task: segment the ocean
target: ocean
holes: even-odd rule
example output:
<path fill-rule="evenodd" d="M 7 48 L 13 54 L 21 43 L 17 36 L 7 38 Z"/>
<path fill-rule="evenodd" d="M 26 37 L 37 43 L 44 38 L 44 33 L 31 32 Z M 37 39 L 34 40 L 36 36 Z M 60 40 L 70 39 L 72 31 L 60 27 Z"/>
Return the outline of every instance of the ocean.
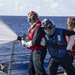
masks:
<path fill-rule="evenodd" d="M 25 46 L 24 48 L 18 41 L 15 41 L 14 46 L 14 53 L 12 67 L 11 75 L 18 75 L 16 74 L 21 75 L 28 75 L 28 66 L 30 54 L 31 51 L 27 50 Z M 27 34 L 28 29 L 30 26 L 28 22 L 27 21 L 27 16 L 0 16 L 0 20 L 6 23 L 18 36 L 22 36 L 23 34 Z M 4 63 L 8 65 L 9 68 L 10 57 L 11 58 L 10 56 L 12 48 L 12 42 L 4 44 L 0 44 L 0 63 Z M 69 16 L 65 17 L 66 16 L 58 16 L 60 17 L 56 16 L 40 16 L 40 18 L 41 22 L 44 18 L 48 18 L 52 20 L 56 26 L 56 27 L 61 28 L 67 29 L 67 26 L 66 21 Z M 47 53 L 44 63 L 44 66 L 47 72 L 49 60 L 50 59 L 50 55 Z M 61 72 L 61 69 L 60 70 Z"/>

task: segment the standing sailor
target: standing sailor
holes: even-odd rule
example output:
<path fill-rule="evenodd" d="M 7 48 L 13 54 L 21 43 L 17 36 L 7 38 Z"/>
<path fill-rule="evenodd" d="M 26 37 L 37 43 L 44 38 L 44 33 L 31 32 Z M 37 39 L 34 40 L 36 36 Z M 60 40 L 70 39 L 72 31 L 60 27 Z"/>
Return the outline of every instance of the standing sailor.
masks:
<path fill-rule="evenodd" d="M 74 43 L 75 39 L 75 36 L 73 35 L 70 37 L 66 36 L 66 39 L 68 43 L 67 49 L 70 50 L 70 53 L 72 61 L 74 60 L 75 52 L 75 41 Z M 68 31 L 69 30 L 73 30 L 75 33 L 75 18 L 71 17 L 70 16 L 67 20 Z M 72 39 L 72 40 L 71 41 L 71 39 Z"/>
<path fill-rule="evenodd" d="M 75 33 L 73 31 L 65 30 L 67 29 L 56 28 L 54 24 L 52 23 L 53 22 L 48 19 L 44 19 L 42 22 L 43 26 L 44 27 L 42 27 L 45 32 L 46 33 L 45 38 L 47 44 L 46 44 L 49 51 L 51 57 L 50 60 L 48 70 L 48 75 L 57 75 L 57 70 L 59 65 L 61 65 L 65 70 L 67 74 L 68 75 L 75 75 L 75 69 L 73 65 L 72 64 L 71 58 L 70 57 L 69 52 L 70 51 L 66 50 L 67 44 L 65 36 L 68 35 L 68 36 L 75 35 Z"/>
<path fill-rule="evenodd" d="M 28 37 L 26 38 L 23 39 L 25 40 L 21 40 L 22 45 L 26 46 L 27 48 L 27 49 L 31 50 L 31 53 L 29 65 L 29 75 L 37 75 L 35 74 L 40 75 L 47 75 L 45 70 L 43 66 L 45 57 L 46 55 L 47 49 L 46 51 L 44 36 L 44 32 L 41 27 L 41 22 L 40 21 L 37 13 L 33 11 L 32 11 L 28 13 L 28 18 L 27 18 L 29 23 L 31 26 L 28 31 Z M 18 40 L 20 40 L 20 37 L 18 37 Z"/>

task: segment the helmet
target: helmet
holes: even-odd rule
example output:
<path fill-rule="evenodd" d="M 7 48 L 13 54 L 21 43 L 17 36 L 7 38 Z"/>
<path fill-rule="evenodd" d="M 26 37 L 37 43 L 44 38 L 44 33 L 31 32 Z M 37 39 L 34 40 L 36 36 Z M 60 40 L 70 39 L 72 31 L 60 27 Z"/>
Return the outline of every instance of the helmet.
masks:
<path fill-rule="evenodd" d="M 75 18 L 71 17 L 70 16 L 67 20 L 67 25 L 69 25 L 73 22 L 75 22 Z"/>
<path fill-rule="evenodd" d="M 47 34 L 52 35 L 53 35 L 55 31 L 55 27 L 54 23 L 50 20 L 48 19 L 44 19 L 42 22 L 42 27 Z"/>
<path fill-rule="evenodd" d="M 38 14 L 36 12 L 32 11 L 28 13 L 28 22 L 33 22 L 39 19 L 38 16 Z"/>
<path fill-rule="evenodd" d="M 70 17 L 66 20 L 71 21 L 75 21 L 75 18 L 71 17 Z"/>
<path fill-rule="evenodd" d="M 54 24 L 51 20 L 47 19 L 44 19 L 42 22 L 42 26 L 43 28 L 47 28 L 51 29 L 52 28 Z"/>
<path fill-rule="evenodd" d="M 68 29 L 71 30 L 75 28 L 75 18 L 71 17 L 70 16 L 67 20 Z"/>

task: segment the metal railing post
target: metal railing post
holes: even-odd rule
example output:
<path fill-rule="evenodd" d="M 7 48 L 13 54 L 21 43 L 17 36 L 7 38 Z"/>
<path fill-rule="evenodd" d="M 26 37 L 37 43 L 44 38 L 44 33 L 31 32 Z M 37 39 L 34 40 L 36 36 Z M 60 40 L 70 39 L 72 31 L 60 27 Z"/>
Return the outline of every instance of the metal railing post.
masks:
<path fill-rule="evenodd" d="M 12 63 L 14 53 L 14 49 L 15 41 L 13 41 L 12 44 L 11 53 L 10 60 L 9 64 L 8 75 L 11 75 Z"/>

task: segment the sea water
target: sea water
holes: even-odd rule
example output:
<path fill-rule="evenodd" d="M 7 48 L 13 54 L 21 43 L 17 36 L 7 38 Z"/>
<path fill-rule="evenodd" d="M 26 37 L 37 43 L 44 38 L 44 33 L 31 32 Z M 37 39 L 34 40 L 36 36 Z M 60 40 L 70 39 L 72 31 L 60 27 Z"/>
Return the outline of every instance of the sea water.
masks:
<path fill-rule="evenodd" d="M 12 41 L 14 41 L 15 41 L 15 45 L 14 49 L 14 53 L 21 53 L 23 54 L 15 55 L 14 55 L 13 59 L 14 61 L 18 61 L 19 62 L 14 62 L 12 66 L 12 68 L 15 70 L 12 70 L 12 75 L 27 75 L 28 73 L 29 60 L 30 54 L 31 51 L 27 50 L 27 48 L 22 46 L 17 40 L 16 42 L 15 39 L 16 41 L 16 39 L 18 35 L 21 36 L 24 34 L 25 34 L 29 33 L 27 32 L 29 27 L 30 27 L 30 26 L 27 21 L 27 17 L 25 16 L 0 16 L 0 20 L 4 23 L 0 24 L 0 30 L 1 28 L 0 33 L 0 40 L 8 40 L 5 42 L 2 43 L 4 44 L 0 44 L 0 55 L 9 54 L 11 53 Z M 54 17 L 50 16 L 44 16 L 40 17 L 41 22 L 44 18 L 48 18 L 52 20 L 53 20 L 56 26 L 57 27 L 61 28 L 65 28 L 66 29 L 67 28 L 66 21 L 68 17 L 56 17 L 52 16 Z M 44 63 L 44 66 L 47 72 L 47 70 L 49 61 L 50 57 L 51 56 L 47 53 Z M 10 56 L 7 56 L 3 57 L 5 56 L 0 56 L 0 62 L 6 62 L 8 65 L 8 63 L 10 60 Z M 60 66 L 59 68 L 61 68 Z M 23 61 L 24 60 L 26 61 Z"/>

